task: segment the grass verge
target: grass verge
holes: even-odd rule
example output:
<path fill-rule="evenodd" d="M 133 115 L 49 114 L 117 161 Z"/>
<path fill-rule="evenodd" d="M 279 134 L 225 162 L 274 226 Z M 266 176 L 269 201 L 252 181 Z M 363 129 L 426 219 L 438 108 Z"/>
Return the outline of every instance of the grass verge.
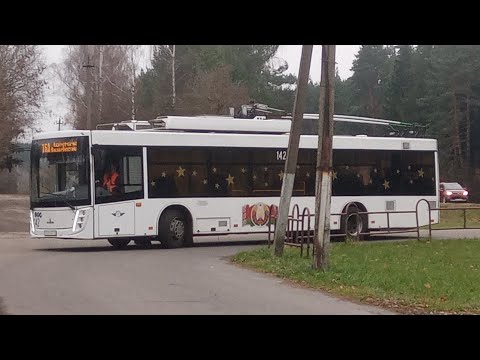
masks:
<path fill-rule="evenodd" d="M 404 242 L 360 243 L 343 243 L 331 244 L 330 271 L 325 272 L 313 270 L 311 266 L 312 259 L 301 258 L 298 249 L 286 248 L 283 258 L 276 258 L 271 255 L 271 249 L 262 248 L 237 254 L 230 259 L 235 263 L 259 271 L 272 274 L 310 288 L 325 290 L 335 295 L 370 304 L 381 306 L 400 313 L 415 314 L 480 314 L 480 240 L 472 239 L 462 240 L 435 240 L 431 242 L 408 241 Z"/>
<path fill-rule="evenodd" d="M 480 209 L 470 209 L 465 211 L 465 219 L 463 210 L 452 210 L 455 209 L 476 207 L 480 207 L 478 204 L 452 203 L 442 204 L 440 212 L 440 223 L 432 226 L 432 229 L 453 228 L 464 228 L 464 222 L 466 219 L 466 226 L 480 228 Z M 452 209 L 450 210 L 442 210 L 444 209 Z"/>

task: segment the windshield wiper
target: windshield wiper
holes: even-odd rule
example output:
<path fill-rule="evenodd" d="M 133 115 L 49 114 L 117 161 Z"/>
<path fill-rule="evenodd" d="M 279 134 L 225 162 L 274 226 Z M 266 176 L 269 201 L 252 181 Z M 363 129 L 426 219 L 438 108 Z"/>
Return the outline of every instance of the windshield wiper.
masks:
<path fill-rule="evenodd" d="M 71 209 L 75 211 L 76 210 L 74 206 L 66 200 L 64 199 L 61 200 Z"/>
<path fill-rule="evenodd" d="M 75 210 L 75 207 L 71 204 L 65 199 L 63 199 L 63 196 L 66 196 L 66 194 L 58 194 L 51 192 L 45 192 L 41 194 L 50 195 L 56 196 L 61 198 L 60 200 L 64 202 L 70 209 Z"/>

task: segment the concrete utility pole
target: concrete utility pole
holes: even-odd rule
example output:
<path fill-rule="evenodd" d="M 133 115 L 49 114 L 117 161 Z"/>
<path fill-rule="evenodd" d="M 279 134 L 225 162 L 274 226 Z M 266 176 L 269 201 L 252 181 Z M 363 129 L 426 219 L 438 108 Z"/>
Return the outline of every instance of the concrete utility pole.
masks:
<path fill-rule="evenodd" d="M 304 112 L 311 61 L 313 49 L 313 45 L 303 45 L 298 77 L 295 102 L 287 153 L 286 158 L 284 174 L 282 185 L 278 217 L 276 222 L 274 240 L 274 256 L 283 256 L 284 242 L 290 205 L 292 195 L 298 156 L 298 152 Z"/>
<path fill-rule="evenodd" d="M 329 265 L 330 229 L 330 212 L 331 198 L 332 176 L 333 123 L 334 107 L 335 64 L 335 45 L 322 45 L 322 65 L 320 89 L 319 114 L 318 141 L 316 179 L 315 225 L 315 237 L 314 241 L 315 253 L 313 268 L 326 270 Z"/>
<path fill-rule="evenodd" d="M 83 45 L 84 47 L 84 55 L 86 55 L 87 62 L 88 63 L 82 66 L 86 69 L 86 94 L 87 100 L 87 122 L 86 126 L 88 130 L 92 130 L 92 99 L 93 93 L 92 95 L 91 78 L 91 73 L 90 69 L 94 67 L 94 65 L 90 64 L 90 56 L 89 52 L 88 45 Z"/>
<path fill-rule="evenodd" d="M 64 124 L 66 123 L 61 121 L 61 117 L 59 117 L 58 121 L 54 123 L 58 125 L 58 131 L 62 130 L 61 129 L 61 125 L 66 125 Z M 31 130 L 33 131 L 33 129 Z M 33 132 L 31 133 L 33 134 Z"/>
<path fill-rule="evenodd" d="M 103 66 L 104 50 L 104 46 L 102 45 L 98 45 L 99 47 L 99 59 L 98 80 L 97 84 L 98 94 L 98 124 L 102 123 L 103 109 Z"/>

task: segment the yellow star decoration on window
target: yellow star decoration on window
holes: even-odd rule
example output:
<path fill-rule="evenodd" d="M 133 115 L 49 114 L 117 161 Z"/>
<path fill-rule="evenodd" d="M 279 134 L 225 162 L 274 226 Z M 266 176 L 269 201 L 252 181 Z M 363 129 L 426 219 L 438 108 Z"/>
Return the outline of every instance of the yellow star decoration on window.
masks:
<path fill-rule="evenodd" d="M 180 166 L 179 169 L 176 170 L 178 178 L 179 177 L 184 177 L 185 175 L 185 173 L 186 169 L 185 169 Z"/>
<path fill-rule="evenodd" d="M 386 190 L 390 188 L 390 184 L 389 181 L 385 180 L 383 184 L 383 185 L 385 189 Z"/>
<path fill-rule="evenodd" d="M 166 177 L 166 172 L 162 172 L 161 176 L 164 177 Z"/>
<path fill-rule="evenodd" d="M 280 172 L 281 173 L 276 174 L 278 175 L 280 180 L 283 180 L 284 179 L 284 175 L 285 175 L 282 169 Z"/>
<path fill-rule="evenodd" d="M 424 177 L 424 172 L 422 167 L 419 171 L 418 169 L 418 173 L 419 177 L 423 177 L 422 178 Z"/>
<path fill-rule="evenodd" d="M 234 185 L 234 177 L 232 177 L 229 173 L 229 175 L 226 179 L 226 180 L 229 186 L 230 185 Z"/>

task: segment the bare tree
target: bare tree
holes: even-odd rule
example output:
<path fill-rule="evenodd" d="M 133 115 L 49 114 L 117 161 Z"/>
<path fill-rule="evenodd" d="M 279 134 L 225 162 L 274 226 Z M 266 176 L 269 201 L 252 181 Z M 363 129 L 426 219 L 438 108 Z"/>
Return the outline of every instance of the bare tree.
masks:
<path fill-rule="evenodd" d="M 237 107 L 248 102 L 249 98 L 248 90 L 246 85 L 234 83 L 231 76 L 232 66 L 225 65 L 207 72 L 200 72 L 194 80 L 192 86 L 190 95 L 185 99 L 184 106 L 190 105 L 182 111 L 193 113 L 203 113 L 225 115 L 229 113 L 229 107 Z"/>
<path fill-rule="evenodd" d="M 176 109 L 175 108 L 177 102 L 176 85 L 176 73 L 178 65 L 176 63 L 176 45 L 154 45 L 154 51 L 160 59 L 162 59 L 169 64 L 170 69 L 171 81 L 171 87 L 172 91 L 171 102 L 172 109 Z"/>
<path fill-rule="evenodd" d="M 140 46 L 136 45 L 129 46 L 129 65 L 130 71 L 131 101 L 131 119 L 134 120 L 136 119 L 136 105 L 135 101 L 136 95 L 136 86 L 137 74 L 139 66 L 139 56 Z"/>
<path fill-rule="evenodd" d="M 9 151 L 12 140 L 23 134 L 34 121 L 35 115 L 37 115 L 43 96 L 43 87 L 46 83 L 42 78 L 42 74 L 45 68 L 39 48 L 35 45 L 0 45 L 0 123 L 1 127 L 0 134 L 0 157 L 3 158 Z"/>
<path fill-rule="evenodd" d="M 103 98 L 103 80 L 104 82 L 103 74 L 102 69 L 103 71 L 103 49 L 104 45 L 100 45 L 98 46 L 99 54 L 99 59 L 98 74 L 97 83 L 98 99 L 99 103 L 98 108 L 98 123 L 102 123 Z"/>
<path fill-rule="evenodd" d="M 169 46 L 168 48 L 170 52 L 171 56 L 172 85 L 172 107 L 175 108 L 176 96 L 176 92 L 175 73 L 175 45 L 171 45 L 171 49 Z"/>
<path fill-rule="evenodd" d="M 129 119 L 134 115 L 134 100 L 132 103 L 132 91 L 135 92 L 134 82 L 137 66 L 135 53 L 139 46 L 127 45 L 95 45 L 90 57 L 90 64 L 94 66 L 92 71 L 95 75 L 91 88 L 92 96 L 92 129 L 99 123 L 116 122 Z M 87 99 L 88 69 L 84 67 L 86 60 L 80 45 L 69 45 L 62 67 L 57 68 L 57 73 L 65 86 L 67 98 L 72 105 L 69 120 L 75 128 L 87 128 L 87 112 L 89 108 Z"/>

